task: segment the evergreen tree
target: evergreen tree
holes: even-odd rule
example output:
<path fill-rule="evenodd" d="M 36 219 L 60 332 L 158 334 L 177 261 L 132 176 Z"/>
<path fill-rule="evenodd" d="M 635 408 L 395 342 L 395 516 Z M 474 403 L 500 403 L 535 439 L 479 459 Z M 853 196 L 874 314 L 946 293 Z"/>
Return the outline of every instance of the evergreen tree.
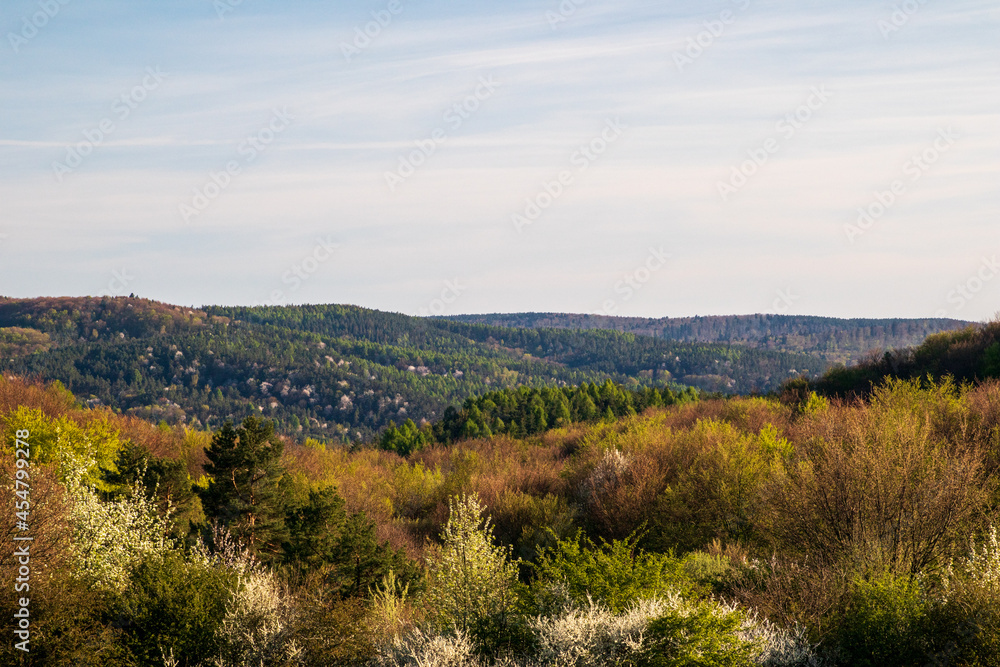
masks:
<path fill-rule="evenodd" d="M 572 405 L 574 418 L 579 421 L 589 421 L 595 419 L 599 413 L 596 405 L 590 394 L 588 385 L 584 384 L 575 394 Z"/>
<path fill-rule="evenodd" d="M 548 422 L 551 427 L 561 427 L 569 425 L 572 421 L 572 419 L 569 402 L 567 397 L 563 390 L 559 390 L 554 392 L 552 404 L 550 406 Z"/>
<path fill-rule="evenodd" d="M 344 501 L 332 486 L 310 491 L 308 501 L 302 505 L 291 509 L 287 512 L 285 523 L 288 529 L 289 540 L 283 545 L 284 560 L 304 570 L 317 568 L 331 561 L 347 519 Z"/>
<path fill-rule="evenodd" d="M 234 428 L 229 421 L 214 435 L 211 446 L 205 451 L 209 462 L 204 468 L 211 478 L 208 487 L 200 493 L 206 516 L 217 520 L 229 528 L 234 537 L 244 542 L 252 552 L 266 557 L 276 555 L 285 534 L 284 514 L 279 495 L 279 483 L 285 473 L 280 461 L 284 444 L 275 436 L 273 424 L 251 416 L 245 419 L 239 428 Z"/>

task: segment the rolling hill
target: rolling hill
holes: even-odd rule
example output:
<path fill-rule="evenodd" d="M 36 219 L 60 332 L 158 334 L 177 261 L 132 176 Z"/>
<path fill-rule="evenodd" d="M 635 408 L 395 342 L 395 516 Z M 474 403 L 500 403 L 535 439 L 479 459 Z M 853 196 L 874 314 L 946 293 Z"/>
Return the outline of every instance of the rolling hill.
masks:
<path fill-rule="evenodd" d="M 649 386 L 695 386 L 705 390 L 744 393 L 771 391 L 796 374 L 817 378 L 828 365 L 816 356 L 715 343 L 677 342 L 613 330 L 528 329 L 419 318 L 343 305 L 189 308 L 136 298 L 0 298 L 0 370 L 7 374 L 33 375 L 61 382 L 90 405 L 102 404 L 152 420 L 213 428 L 253 411 L 275 420 L 282 432 L 329 441 L 353 442 L 369 439 L 391 422 L 434 420 L 469 397 L 514 386 L 567 386 L 610 379 L 631 390 Z"/>

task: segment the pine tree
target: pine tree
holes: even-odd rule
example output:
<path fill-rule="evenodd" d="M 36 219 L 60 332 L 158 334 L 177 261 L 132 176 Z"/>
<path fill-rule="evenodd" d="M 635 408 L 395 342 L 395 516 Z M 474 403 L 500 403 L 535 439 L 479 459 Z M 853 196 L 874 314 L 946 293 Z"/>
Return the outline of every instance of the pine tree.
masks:
<path fill-rule="evenodd" d="M 279 483 L 285 473 L 280 461 L 284 444 L 274 435 L 274 425 L 251 416 L 245 419 L 238 429 L 228 422 L 214 435 L 211 446 L 205 451 L 209 462 L 204 469 L 210 476 L 209 487 L 200 493 L 206 516 L 217 520 L 227 527 L 234 536 L 244 542 L 252 552 L 266 557 L 276 555 L 285 534 L 284 514 L 279 495 Z"/>
<path fill-rule="evenodd" d="M 588 388 L 584 386 L 577 391 L 574 397 L 572 405 L 573 416 L 580 421 L 587 421 L 595 419 L 599 413 L 596 405 L 589 392 Z"/>

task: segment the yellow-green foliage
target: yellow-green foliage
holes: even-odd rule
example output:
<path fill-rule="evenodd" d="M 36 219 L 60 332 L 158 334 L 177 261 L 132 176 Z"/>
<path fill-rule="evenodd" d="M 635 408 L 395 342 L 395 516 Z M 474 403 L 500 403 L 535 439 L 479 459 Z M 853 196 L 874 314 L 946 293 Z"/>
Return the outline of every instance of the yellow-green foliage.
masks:
<path fill-rule="evenodd" d="M 36 463 L 61 462 L 70 459 L 82 465 L 84 470 L 82 482 L 104 491 L 112 490 L 100 479 L 100 469 L 114 471 L 116 458 L 123 442 L 118 429 L 102 414 L 82 423 L 66 416 L 48 417 L 41 410 L 21 406 L 6 417 L 8 439 L 7 447 L 14 448 L 13 435 L 18 430 L 26 430 L 30 432 L 31 460 Z"/>

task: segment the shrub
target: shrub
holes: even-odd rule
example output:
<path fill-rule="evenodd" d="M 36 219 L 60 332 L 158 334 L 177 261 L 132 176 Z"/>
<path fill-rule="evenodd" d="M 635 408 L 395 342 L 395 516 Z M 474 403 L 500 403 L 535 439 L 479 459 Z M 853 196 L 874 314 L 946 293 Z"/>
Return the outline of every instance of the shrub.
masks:
<path fill-rule="evenodd" d="M 917 581 L 886 573 L 866 579 L 858 579 L 847 601 L 846 608 L 833 634 L 838 657 L 843 663 L 863 667 L 923 664 L 929 655 L 929 625 L 930 605 Z"/>
<path fill-rule="evenodd" d="M 715 420 L 700 420 L 687 432 L 676 437 L 690 453 L 688 460 L 678 462 L 673 478 L 657 500 L 651 531 L 652 543 L 659 548 L 674 547 L 684 551 L 702 548 L 713 539 L 751 543 L 758 539 L 763 518 L 762 491 L 772 478 L 782 461 L 790 455 L 791 445 L 783 439 L 773 425 L 766 424 L 759 435 L 742 431 L 728 423 Z"/>
<path fill-rule="evenodd" d="M 258 567 L 240 577 L 234 592 L 227 602 L 224 616 L 218 626 L 216 636 L 219 648 L 219 655 L 215 662 L 216 667 L 242 667 L 246 665 L 280 665 L 293 664 L 301 657 L 302 651 L 295 638 L 296 607 L 290 593 L 271 571 Z"/>
<path fill-rule="evenodd" d="M 641 649 L 645 630 L 650 620 L 664 612 L 672 602 L 663 600 L 644 601 L 631 605 L 622 614 L 614 614 L 605 606 L 589 601 L 584 605 L 569 608 L 551 617 L 539 617 L 530 624 L 536 638 L 537 650 L 535 654 L 540 664 L 581 667 L 619 664 Z"/>
<path fill-rule="evenodd" d="M 165 554 L 171 547 L 168 537 L 171 526 L 170 518 L 159 513 L 156 501 L 150 498 L 136 485 L 132 493 L 113 500 L 101 502 L 95 490 L 83 484 L 84 467 L 67 458 L 63 463 L 66 485 L 71 502 L 69 517 L 73 530 L 71 550 L 79 573 L 99 587 L 109 590 L 119 590 L 126 586 L 131 569 L 146 557 Z"/>
<path fill-rule="evenodd" d="M 574 538 L 560 541 L 540 554 L 534 566 L 536 580 L 532 587 L 535 606 L 539 611 L 556 608 L 567 601 L 575 605 L 584 605 L 591 599 L 606 606 L 613 612 L 621 612 L 637 601 L 665 595 L 677 590 L 690 590 L 692 586 L 684 572 L 680 561 L 669 555 L 644 552 L 637 547 L 638 535 L 632 535 L 628 539 L 596 544 L 579 532 Z"/>
<path fill-rule="evenodd" d="M 450 516 L 443 532 L 443 545 L 428 556 L 427 590 L 424 599 L 432 625 L 442 629 L 455 629 L 469 634 L 475 640 L 477 651 L 484 654 L 496 653 L 509 649 L 523 639 L 523 626 L 516 614 L 520 587 L 518 580 L 518 563 L 510 561 L 510 549 L 494 545 L 489 517 L 483 519 L 483 509 L 475 495 L 450 501 Z"/>
<path fill-rule="evenodd" d="M 329 594 L 320 587 L 319 591 L 312 589 L 299 599 L 294 635 L 296 643 L 302 649 L 297 660 L 304 667 L 328 667 L 332 665 L 369 665 L 375 657 L 374 638 L 371 617 L 363 601 L 356 599 L 344 600 Z"/>
<path fill-rule="evenodd" d="M 738 611 L 730 610 L 708 603 L 702 603 L 690 608 L 671 608 L 648 624 L 637 664 L 640 667 L 738 667 L 749 664 L 754 644 L 740 636 L 739 632 L 745 620 L 745 615 Z"/>
<path fill-rule="evenodd" d="M 475 655 L 473 643 L 467 635 L 459 630 L 442 634 L 426 633 L 416 630 L 402 638 L 397 638 L 381 648 L 372 664 L 376 667 L 478 667 L 479 662 Z"/>
<path fill-rule="evenodd" d="M 133 658 L 141 664 L 158 664 L 164 655 L 174 655 L 180 665 L 198 665 L 215 657 L 220 646 L 218 634 L 234 589 L 238 587 L 238 575 L 227 568 L 185 559 L 178 551 L 164 554 L 152 554 L 141 562 L 117 599 L 116 610 L 123 622 L 123 640 Z"/>
<path fill-rule="evenodd" d="M 562 539 L 572 534 L 576 510 L 566 499 L 552 494 L 547 494 L 543 497 L 534 496 L 520 491 L 505 489 L 492 506 L 494 524 L 499 541 L 513 546 L 515 554 L 524 561 L 533 560 L 540 549 L 553 545 L 557 539 Z"/>
<path fill-rule="evenodd" d="M 817 563 L 844 563 L 850 571 L 867 572 L 889 571 L 912 576 L 924 569 L 940 567 L 961 548 L 966 536 L 976 528 L 993 483 L 987 479 L 982 454 L 962 442 L 951 442 L 939 434 L 937 425 L 950 419 L 954 392 L 946 387 L 921 388 L 919 383 L 895 382 L 875 390 L 870 406 L 840 409 L 808 426 L 796 455 L 767 489 L 771 532 L 780 549 L 810 557 Z"/>

